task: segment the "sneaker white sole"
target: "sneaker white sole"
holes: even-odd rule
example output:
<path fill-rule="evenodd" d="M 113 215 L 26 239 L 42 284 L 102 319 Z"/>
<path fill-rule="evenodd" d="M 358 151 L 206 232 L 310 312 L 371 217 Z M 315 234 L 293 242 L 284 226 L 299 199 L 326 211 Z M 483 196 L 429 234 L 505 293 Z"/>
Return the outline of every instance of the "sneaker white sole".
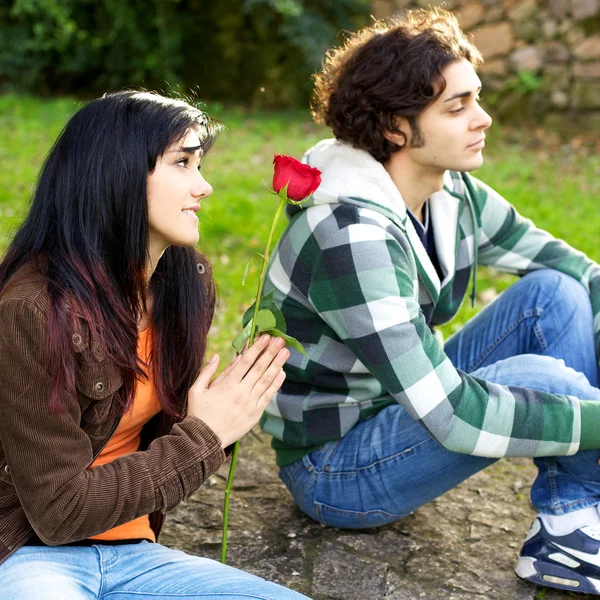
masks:
<path fill-rule="evenodd" d="M 582 576 L 575 573 L 571 570 L 558 564 L 542 562 L 530 557 L 523 557 L 522 555 L 519 559 L 515 568 L 515 573 L 519 578 L 542 587 L 550 587 L 563 590 L 600 595 L 600 580 L 594 578 Z"/>

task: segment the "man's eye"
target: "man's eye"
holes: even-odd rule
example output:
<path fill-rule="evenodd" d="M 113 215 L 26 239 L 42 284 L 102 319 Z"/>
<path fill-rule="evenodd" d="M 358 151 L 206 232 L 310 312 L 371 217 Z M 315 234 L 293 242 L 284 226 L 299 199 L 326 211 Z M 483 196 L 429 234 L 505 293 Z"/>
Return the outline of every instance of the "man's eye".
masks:
<path fill-rule="evenodd" d="M 189 162 L 189 159 L 187 158 L 183 158 L 177 161 L 176 160 L 176 164 L 184 166 L 187 166 Z"/>

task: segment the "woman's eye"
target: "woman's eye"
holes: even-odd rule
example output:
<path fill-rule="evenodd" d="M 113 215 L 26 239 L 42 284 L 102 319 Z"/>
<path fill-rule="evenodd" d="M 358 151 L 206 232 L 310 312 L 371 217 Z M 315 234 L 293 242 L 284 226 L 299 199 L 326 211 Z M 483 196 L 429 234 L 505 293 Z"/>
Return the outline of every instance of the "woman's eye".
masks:
<path fill-rule="evenodd" d="M 177 160 L 175 164 L 182 166 L 185 168 L 188 168 L 190 164 L 190 159 L 188 157 Z M 199 162 L 196 166 L 197 170 L 200 171 L 202 166 Z"/>
<path fill-rule="evenodd" d="M 449 111 L 452 114 L 457 114 L 461 113 L 464 109 L 463 105 L 462 107 Z"/>

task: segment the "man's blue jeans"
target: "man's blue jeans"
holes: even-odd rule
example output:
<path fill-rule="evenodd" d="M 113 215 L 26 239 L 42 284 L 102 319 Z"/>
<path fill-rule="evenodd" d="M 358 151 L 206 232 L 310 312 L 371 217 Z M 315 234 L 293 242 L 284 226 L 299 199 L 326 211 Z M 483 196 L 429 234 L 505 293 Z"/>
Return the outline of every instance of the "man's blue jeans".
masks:
<path fill-rule="evenodd" d="M 137 544 L 48 547 L 25 546 L 12 555 L 0 568 L 0 600 L 96 600 L 100 598 L 114 600 L 309 600 L 307 597 L 255 576 L 208 559 L 190 555 L 145 541 Z"/>
<path fill-rule="evenodd" d="M 292 464 L 281 469 L 280 474 L 301 510 L 314 519 L 326 525 L 345 528 L 367 528 L 395 521 L 456 486 L 473 474 L 492 464 L 495 460 L 447 451 L 399 405 L 392 405 L 357 425 L 342 439 L 329 443 Z M 600 400 L 598 385 L 598 364 L 595 353 L 592 311 L 588 294 L 576 280 L 553 270 L 541 270 L 529 274 L 513 285 L 448 341 L 444 349 L 454 365 L 459 369 L 493 382 L 576 396 L 581 399 Z M 532 504 L 542 513 L 559 515 L 600 502 L 600 451 L 581 451 L 570 457 L 535 458 L 538 474 L 531 490 Z"/>

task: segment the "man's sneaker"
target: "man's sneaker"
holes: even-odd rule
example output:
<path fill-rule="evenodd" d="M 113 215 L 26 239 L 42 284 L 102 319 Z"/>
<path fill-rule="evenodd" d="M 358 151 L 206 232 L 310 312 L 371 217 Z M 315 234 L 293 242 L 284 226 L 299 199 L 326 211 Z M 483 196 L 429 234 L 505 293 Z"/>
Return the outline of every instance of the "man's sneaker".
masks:
<path fill-rule="evenodd" d="M 561 536 L 554 536 L 547 531 L 540 519 L 536 518 L 524 542 L 515 570 L 516 575 L 523 580 L 542 586 L 596 595 L 600 595 L 600 525 L 584 526 L 567 535 Z"/>

